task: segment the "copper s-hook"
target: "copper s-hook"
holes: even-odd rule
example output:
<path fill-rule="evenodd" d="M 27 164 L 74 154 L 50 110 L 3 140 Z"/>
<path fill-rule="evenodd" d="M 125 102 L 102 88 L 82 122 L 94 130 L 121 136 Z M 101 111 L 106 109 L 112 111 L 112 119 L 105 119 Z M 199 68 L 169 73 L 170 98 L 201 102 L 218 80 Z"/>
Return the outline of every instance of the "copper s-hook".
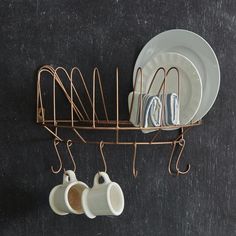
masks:
<path fill-rule="evenodd" d="M 70 148 L 72 145 L 72 140 L 67 140 L 66 147 L 67 145 L 67 149 L 69 153 L 70 158 L 73 164 L 73 170 L 75 173 L 76 169 L 76 164 L 74 160 L 74 158 L 70 149 Z M 64 170 L 65 172 L 65 169 Z"/>
<path fill-rule="evenodd" d="M 103 151 L 104 144 L 103 140 L 102 142 L 101 140 L 99 145 L 101 156 L 103 161 L 104 167 L 104 172 L 107 172 L 107 166 Z"/>
<path fill-rule="evenodd" d="M 135 141 L 134 146 L 133 161 L 133 171 L 132 169 L 133 173 L 133 176 L 136 178 L 138 174 L 138 172 L 136 168 L 136 158 L 137 148 L 137 144 Z"/>
<path fill-rule="evenodd" d="M 184 175 L 188 173 L 189 172 L 191 167 L 190 164 L 187 164 L 186 170 L 184 171 L 180 171 L 179 167 L 179 163 L 182 155 L 182 153 L 185 147 L 185 140 L 183 139 L 181 139 L 179 143 L 180 147 L 181 145 L 181 150 L 179 154 L 177 159 L 176 164 L 177 175 L 181 174 Z"/>
<path fill-rule="evenodd" d="M 191 168 L 190 164 L 188 164 L 186 170 L 184 171 L 180 171 L 179 165 L 182 154 L 185 147 L 185 141 L 186 140 L 182 139 L 178 141 L 174 141 L 173 144 L 173 146 L 171 154 L 169 161 L 168 167 L 168 171 L 170 175 L 176 175 L 178 176 L 180 174 L 184 175 L 188 173 L 190 170 L 190 166 Z M 176 173 L 172 172 L 171 167 L 171 165 L 173 158 L 176 147 L 176 146 L 177 142 L 181 148 L 176 161 L 175 167 Z"/>
<path fill-rule="evenodd" d="M 171 169 L 171 165 L 174 153 L 176 146 L 176 141 L 173 142 L 173 147 L 171 153 L 168 166 L 168 171 L 170 175 L 174 175 L 174 174 Z"/>
<path fill-rule="evenodd" d="M 58 143 L 59 145 L 59 140 L 55 139 L 54 140 L 54 146 L 57 156 L 59 163 L 59 167 L 56 171 L 52 165 L 51 168 L 52 173 L 56 174 L 60 172 L 62 168 L 62 162 L 59 152 L 57 148 Z"/>

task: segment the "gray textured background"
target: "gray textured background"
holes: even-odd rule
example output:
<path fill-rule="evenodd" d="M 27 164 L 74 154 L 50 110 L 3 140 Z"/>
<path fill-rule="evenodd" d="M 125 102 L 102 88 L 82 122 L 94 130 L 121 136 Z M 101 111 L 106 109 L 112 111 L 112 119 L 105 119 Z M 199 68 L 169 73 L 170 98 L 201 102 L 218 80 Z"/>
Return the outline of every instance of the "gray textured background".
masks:
<path fill-rule="evenodd" d="M 0 131 L 0 235 L 6 236 L 17 235 L 146 235 L 179 235 L 203 235 L 209 236 L 236 235 L 236 178 L 235 139 L 236 120 L 235 116 L 236 86 L 235 76 L 236 70 L 236 1 L 185 0 L 133 1 L 77 1 L 73 0 L 45 1 L 15 1 L 0 1 L 0 112 L 1 116 Z M 122 117 L 127 114 L 126 98 L 132 86 L 132 71 L 135 60 L 140 50 L 150 38 L 161 32 L 173 28 L 184 28 L 200 34 L 211 44 L 219 60 L 222 74 L 222 82 L 218 98 L 212 109 L 204 119 L 204 125 L 193 129 L 187 136 L 187 146 L 185 152 L 184 165 L 188 160 L 193 166 L 188 176 L 172 177 L 168 175 L 167 168 L 170 147 L 142 147 L 138 153 L 137 166 L 139 170 L 139 177 L 135 180 L 131 173 L 131 159 L 132 151 L 130 147 L 106 147 L 105 151 L 111 178 L 120 183 L 124 191 L 126 203 L 124 213 L 118 218 L 101 217 L 91 220 L 83 216 L 70 215 L 65 217 L 59 217 L 52 213 L 48 205 L 48 195 L 51 188 L 61 182 L 61 175 L 52 175 L 49 167 L 56 159 L 50 135 L 35 123 L 36 93 L 36 71 L 43 64 L 62 65 L 69 68 L 75 65 L 79 66 L 86 76 L 86 81 L 90 82 L 92 68 L 97 65 L 102 73 L 106 96 L 114 95 L 114 69 L 117 64 L 120 69 L 122 92 Z M 73 149 L 78 167 L 77 176 L 91 186 L 93 177 L 101 164 L 96 146 L 76 145 Z M 111 98 L 109 110 L 113 107 Z M 68 153 L 62 151 L 65 159 Z"/>

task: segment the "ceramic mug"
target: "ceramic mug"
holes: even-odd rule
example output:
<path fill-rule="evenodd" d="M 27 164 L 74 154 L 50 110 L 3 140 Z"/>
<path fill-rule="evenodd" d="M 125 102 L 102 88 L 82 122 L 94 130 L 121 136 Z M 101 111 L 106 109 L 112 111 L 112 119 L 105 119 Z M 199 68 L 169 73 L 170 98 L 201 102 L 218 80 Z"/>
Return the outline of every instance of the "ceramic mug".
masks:
<path fill-rule="evenodd" d="M 69 170 L 64 172 L 63 179 L 63 184 L 55 186 L 51 191 L 49 197 L 49 203 L 51 208 L 56 214 L 61 215 L 66 215 L 70 213 L 77 214 L 84 214 L 83 209 L 81 205 L 81 196 L 83 191 L 89 187 L 84 183 L 80 181 L 78 181 L 75 174 L 72 170 Z"/>
<path fill-rule="evenodd" d="M 111 181 L 108 175 L 104 172 L 100 172 L 95 175 L 93 187 L 90 189 L 86 189 L 83 191 L 81 199 L 84 212 L 89 218 L 94 218 L 97 216 L 112 216 L 110 215 L 116 216 L 120 215 L 123 211 L 124 207 L 124 198 L 122 190 L 120 186 L 116 183 Z M 102 177 L 104 181 L 103 183 L 99 183 L 99 178 Z"/>

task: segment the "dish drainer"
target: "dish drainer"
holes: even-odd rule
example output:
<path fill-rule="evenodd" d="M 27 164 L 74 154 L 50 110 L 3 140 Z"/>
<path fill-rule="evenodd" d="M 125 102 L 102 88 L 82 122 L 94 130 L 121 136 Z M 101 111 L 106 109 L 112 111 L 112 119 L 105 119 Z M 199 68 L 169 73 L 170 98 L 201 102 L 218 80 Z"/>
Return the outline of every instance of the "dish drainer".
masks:
<path fill-rule="evenodd" d="M 129 119 L 123 120 L 120 119 L 119 94 L 119 72 L 117 67 L 115 79 L 116 87 L 116 119 L 109 119 L 103 88 L 101 77 L 98 68 L 94 68 L 93 72 L 92 97 L 90 94 L 84 78 L 79 68 L 75 67 L 68 72 L 65 68 L 61 67 L 54 68 L 48 64 L 39 69 L 37 83 L 37 123 L 41 124 L 54 138 L 54 145 L 59 161 L 59 167 L 56 171 L 55 168 L 51 167 L 53 173 L 59 173 L 62 169 L 62 161 L 56 145 L 62 142 L 66 143 L 67 148 L 75 170 L 76 166 L 70 147 L 74 142 L 81 142 L 85 144 L 98 144 L 100 149 L 101 155 L 104 164 L 105 172 L 107 167 L 103 151 L 104 145 L 131 145 L 134 149 L 132 163 L 132 171 L 134 176 L 137 177 L 136 162 L 137 146 L 146 145 L 171 145 L 172 147 L 169 160 L 168 169 L 170 175 L 184 175 L 188 173 L 190 169 L 189 163 L 185 170 L 180 170 L 180 163 L 185 145 L 184 135 L 192 127 L 200 125 L 201 121 L 194 123 L 190 123 L 186 125 L 178 125 L 168 126 L 164 125 L 162 111 L 162 125 L 157 127 L 151 127 L 133 126 Z M 177 92 L 179 97 L 180 77 L 178 68 L 172 67 L 167 70 L 161 67 L 156 70 L 148 89 L 149 92 L 158 74 L 162 73 L 163 77 L 163 81 L 157 95 L 161 93 L 165 95 L 166 87 L 166 81 L 170 72 L 175 70 L 177 79 Z M 125 131 L 133 132 L 142 130 L 156 130 L 149 141 L 124 141 L 120 139 L 120 132 Z M 101 131 L 115 132 L 113 140 L 105 141 L 103 137 L 98 140 L 89 140 L 80 133 L 85 130 L 91 132 L 96 130 Z M 58 89 L 63 95 L 65 100 L 68 105 L 69 117 L 63 114 L 63 118 L 59 118 L 57 104 Z M 161 131 L 168 129 L 179 129 L 178 136 L 170 140 L 158 140 Z M 140 93 L 142 93 L 143 79 L 142 69 L 138 67 L 134 84 L 134 92 L 139 82 Z M 48 86 L 44 92 L 42 84 L 43 79 L 49 79 L 52 81 L 51 88 L 52 101 L 47 100 L 46 95 L 48 95 Z M 66 140 L 59 134 L 59 131 L 64 129 L 72 131 L 75 138 L 71 138 Z M 97 103 L 99 97 L 101 100 L 104 117 L 100 118 L 98 114 Z M 139 102 L 140 115 L 142 112 L 142 98 Z M 129 113 L 131 114 L 133 107 L 133 96 Z M 98 83 L 99 96 L 96 91 Z M 176 157 L 174 164 L 174 155 Z"/>

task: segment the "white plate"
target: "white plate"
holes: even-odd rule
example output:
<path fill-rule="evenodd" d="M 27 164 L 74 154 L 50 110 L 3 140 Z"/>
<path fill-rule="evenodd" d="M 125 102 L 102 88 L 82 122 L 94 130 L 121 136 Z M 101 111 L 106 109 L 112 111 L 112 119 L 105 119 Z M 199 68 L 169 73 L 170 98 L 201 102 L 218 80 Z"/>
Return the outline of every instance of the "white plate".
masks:
<path fill-rule="evenodd" d="M 202 82 L 203 91 L 202 100 L 198 111 L 193 119 L 193 122 L 197 121 L 204 117 L 210 109 L 214 103 L 218 93 L 220 84 L 220 70 L 218 61 L 216 56 L 213 50 L 207 42 L 203 38 L 196 34 L 187 30 L 177 29 L 166 31 L 156 36 L 149 41 L 144 47 L 140 53 L 137 59 L 134 70 L 133 81 L 135 78 L 136 71 L 139 67 L 143 67 L 148 61 L 151 57 L 157 53 L 170 52 L 174 52 L 179 53 L 187 57 L 196 67 L 199 72 Z"/>
<path fill-rule="evenodd" d="M 180 89 L 179 93 L 180 117 L 180 125 L 184 125 L 189 123 L 193 118 L 197 112 L 199 108 L 202 97 L 202 85 L 200 76 L 198 71 L 194 65 L 189 59 L 184 56 L 177 53 L 162 53 L 151 56 L 153 57 L 143 67 L 143 93 L 147 93 L 153 77 L 157 69 L 163 66 L 167 72 L 172 66 L 178 68 L 179 72 L 179 83 Z M 166 79 L 166 93 L 178 93 L 178 79 L 176 70 L 171 70 Z M 153 95 L 157 94 L 160 89 L 161 85 L 163 81 L 163 72 L 161 71 L 157 76 L 152 85 L 151 89 L 149 93 Z M 139 79 L 137 80 L 137 84 L 140 86 Z M 136 90 L 138 93 L 139 89 L 138 85 Z"/>

